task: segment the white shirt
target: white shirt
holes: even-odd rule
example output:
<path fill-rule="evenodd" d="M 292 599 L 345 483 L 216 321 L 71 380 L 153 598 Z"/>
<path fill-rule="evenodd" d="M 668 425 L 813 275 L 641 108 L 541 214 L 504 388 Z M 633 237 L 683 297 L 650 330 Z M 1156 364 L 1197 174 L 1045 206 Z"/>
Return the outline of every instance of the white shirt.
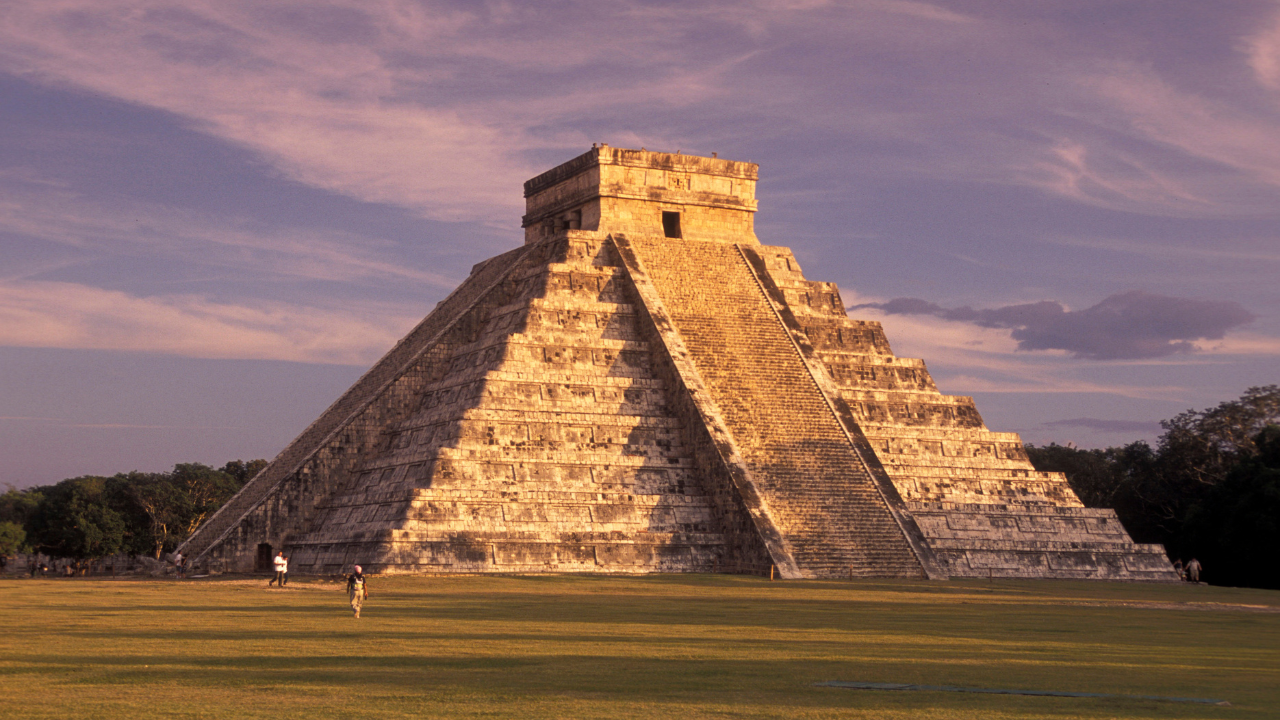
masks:
<path fill-rule="evenodd" d="M 287 559 L 281 556 L 277 556 L 274 560 L 274 565 L 276 572 L 287 572 Z"/>

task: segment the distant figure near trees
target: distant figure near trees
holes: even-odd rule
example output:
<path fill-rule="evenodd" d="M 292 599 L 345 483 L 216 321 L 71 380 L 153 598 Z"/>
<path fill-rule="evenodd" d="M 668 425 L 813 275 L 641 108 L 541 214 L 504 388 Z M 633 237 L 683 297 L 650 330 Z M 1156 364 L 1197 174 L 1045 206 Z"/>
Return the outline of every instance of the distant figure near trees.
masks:
<path fill-rule="evenodd" d="M 1183 563 L 1180 558 L 1174 561 L 1173 566 L 1174 570 L 1178 575 L 1180 580 L 1185 580 L 1185 572 Z"/>
<path fill-rule="evenodd" d="M 355 618 L 359 619 L 362 606 L 364 601 L 368 596 L 366 579 L 363 575 L 361 566 L 357 565 L 353 566 L 354 572 L 347 579 L 347 590 L 349 597 L 352 610 Z"/>
<path fill-rule="evenodd" d="M 1186 567 L 1186 571 L 1189 581 L 1198 583 L 1202 567 L 1198 559 L 1193 557 L 1188 563 Z"/>

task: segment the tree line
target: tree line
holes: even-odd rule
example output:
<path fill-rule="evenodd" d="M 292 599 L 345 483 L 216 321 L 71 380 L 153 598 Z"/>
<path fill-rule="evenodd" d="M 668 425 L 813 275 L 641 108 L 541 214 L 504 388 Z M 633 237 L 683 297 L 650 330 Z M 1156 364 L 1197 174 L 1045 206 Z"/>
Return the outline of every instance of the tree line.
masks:
<path fill-rule="evenodd" d="M 1272 385 L 1248 389 L 1241 398 L 1201 411 L 1189 410 L 1161 423 L 1164 432 L 1153 449 L 1145 440 L 1106 449 L 1081 449 L 1062 445 L 1026 446 L 1030 459 L 1038 470 L 1063 472 L 1081 501 L 1088 507 L 1113 508 L 1136 542 L 1163 544 L 1171 558 L 1197 558 L 1205 568 L 1203 578 L 1214 584 L 1279 589 L 1280 581 L 1275 565 L 1280 554 L 1280 386 Z"/>
<path fill-rule="evenodd" d="M 170 472 L 153 473 L 129 472 L 108 477 L 86 476 L 67 479 L 52 485 L 19 490 L 11 487 L 0 498 L 0 555 L 8 556 L 20 552 L 39 552 L 53 557 L 86 560 L 118 554 L 145 555 L 159 559 L 175 548 L 268 463 L 262 459 L 250 461 L 234 460 L 217 469 L 198 463 L 177 464 Z"/>

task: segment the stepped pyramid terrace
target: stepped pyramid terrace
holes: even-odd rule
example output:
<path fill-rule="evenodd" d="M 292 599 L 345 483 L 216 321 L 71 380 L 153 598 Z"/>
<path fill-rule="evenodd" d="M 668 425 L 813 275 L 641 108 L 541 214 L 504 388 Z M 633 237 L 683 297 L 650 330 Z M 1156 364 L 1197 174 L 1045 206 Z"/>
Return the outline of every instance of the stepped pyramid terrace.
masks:
<path fill-rule="evenodd" d="M 988 431 L 971 398 L 940 394 L 922 360 L 895 356 L 879 323 L 848 318 L 835 284 L 807 279 L 789 248 L 761 244 L 754 232 L 756 164 L 600 146 L 525 183 L 524 245 L 477 264 L 466 280 L 184 544 L 180 551 L 211 573 L 266 570 L 275 551 L 284 550 L 295 573 L 332 575 L 359 563 L 372 572 L 684 572 L 777 573 L 786 578 L 907 577 L 1030 577 L 1176 581 L 1161 546 L 1135 544 L 1110 509 L 1084 508 L 1061 474 L 1035 471 L 1017 434 Z"/>

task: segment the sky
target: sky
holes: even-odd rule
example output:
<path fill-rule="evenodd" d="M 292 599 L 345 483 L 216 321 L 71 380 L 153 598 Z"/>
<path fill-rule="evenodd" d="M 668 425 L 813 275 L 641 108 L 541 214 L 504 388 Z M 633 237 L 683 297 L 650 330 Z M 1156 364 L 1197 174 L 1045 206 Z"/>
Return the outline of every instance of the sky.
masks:
<path fill-rule="evenodd" d="M 28 487 L 79 476 L 274 456 L 469 273 L 472 264 L 521 244 L 522 182 L 598 143 L 758 162 L 760 242 L 792 247 L 809 279 L 837 282 L 853 317 L 882 321 L 897 355 L 924 358 L 943 393 L 974 396 L 988 426 L 1036 442 L 1102 447 L 1158 438 L 1161 420 L 1280 380 L 1280 4 L 1269 0 L 857 1 L 506 2 L 399 0 L 11 0 L 0 5 L 0 486 Z"/>

